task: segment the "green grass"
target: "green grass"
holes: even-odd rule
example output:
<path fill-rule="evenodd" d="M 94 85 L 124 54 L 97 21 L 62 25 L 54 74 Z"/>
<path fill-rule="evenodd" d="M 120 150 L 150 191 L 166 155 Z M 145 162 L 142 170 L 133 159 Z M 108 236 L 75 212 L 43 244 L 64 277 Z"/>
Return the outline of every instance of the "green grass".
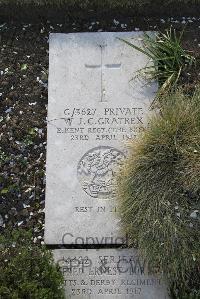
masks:
<path fill-rule="evenodd" d="M 174 287 L 183 292 L 180 298 L 190 298 L 187 291 L 190 286 L 190 278 L 200 280 L 200 274 L 195 278 L 194 270 L 199 264 L 200 258 L 199 254 L 200 242 L 199 219 L 200 173 L 200 87 L 192 97 L 185 96 L 181 91 L 165 94 L 163 101 L 164 105 L 161 113 L 153 116 L 148 127 L 140 139 L 132 142 L 129 156 L 124 165 L 119 176 L 118 184 L 119 202 L 124 231 L 128 234 L 132 244 L 136 244 L 144 257 L 153 269 L 155 267 L 164 273 L 169 280 L 174 283 Z M 200 291 L 194 298 L 200 298 Z"/>
<path fill-rule="evenodd" d="M 49 251 L 43 246 L 34 245 L 31 239 L 31 234 L 22 230 L 16 230 L 12 232 L 5 232 L 4 236 L 0 234 L 0 242 L 1 246 L 0 257 L 0 298 L 5 299 L 65 299 L 63 289 L 64 281 L 63 277 L 57 266 L 55 266 L 53 260 L 51 252 Z"/>
<path fill-rule="evenodd" d="M 196 60 L 194 56 L 189 52 L 185 50 L 182 46 L 182 40 L 183 32 L 177 34 L 175 30 L 171 28 L 163 32 L 155 33 L 155 36 L 144 34 L 143 43 L 143 47 L 139 47 L 125 40 L 121 40 L 123 41 L 134 49 L 148 56 L 151 61 L 150 66 L 147 66 L 139 72 L 148 79 L 153 80 L 157 80 L 160 86 L 160 93 L 167 89 L 175 87 L 179 82 L 183 74 L 188 73 L 196 66 Z"/>

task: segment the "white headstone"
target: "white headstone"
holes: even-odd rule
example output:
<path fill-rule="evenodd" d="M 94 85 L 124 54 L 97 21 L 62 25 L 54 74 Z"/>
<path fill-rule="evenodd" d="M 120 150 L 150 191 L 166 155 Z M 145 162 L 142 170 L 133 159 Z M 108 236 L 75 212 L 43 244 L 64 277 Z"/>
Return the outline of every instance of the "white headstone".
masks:
<path fill-rule="evenodd" d="M 145 124 L 150 104 L 155 95 L 156 85 L 147 85 L 135 77 L 138 71 L 147 64 L 148 60 L 146 56 L 133 49 L 117 38 L 127 39 L 138 46 L 141 46 L 142 32 L 133 32 L 119 33 L 92 33 L 50 34 L 50 48 L 48 122 L 46 198 L 45 242 L 49 244 L 92 244 L 117 244 L 126 242 L 125 236 L 120 232 L 120 223 L 117 214 L 117 204 L 115 198 L 115 173 L 126 155 L 127 140 L 134 138 L 139 134 Z"/>
<path fill-rule="evenodd" d="M 169 299 L 168 292 L 162 277 L 155 275 L 149 273 L 144 261 L 140 258 L 134 249 L 103 249 L 97 250 L 93 249 L 85 250 L 81 249 L 77 250 L 62 249 L 64 250 L 54 250 L 54 256 L 55 260 L 59 265 L 64 276 L 66 297 L 68 298 L 81 299 L 106 299 L 123 299 L 127 298 L 142 299 Z"/>

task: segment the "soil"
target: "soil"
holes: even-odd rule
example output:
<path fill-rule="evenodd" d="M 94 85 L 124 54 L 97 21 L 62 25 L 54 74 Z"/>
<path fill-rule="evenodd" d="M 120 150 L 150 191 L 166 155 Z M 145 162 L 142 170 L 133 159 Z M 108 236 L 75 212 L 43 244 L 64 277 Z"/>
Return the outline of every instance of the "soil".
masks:
<path fill-rule="evenodd" d="M 0 24 L 0 105 L 0 210 L 0 225 L 1 231 L 6 227 L 14 228 L 19 227 L 33 230 L 34 242 L 38 243 L 43 242 L 44 224 L 45 180 L 46 134 L 46 126 L 48 95 L 48 43 L 49 33 L 54 32 L 111 31 L 156 30 L 162 30 L 171 26 L 181 30 L 185 27 L 184 46 L 193 53 L 196 57 L 200 57 L 200 18 L 169 18 L 165 19 L 147 18 L 142 18 L 138 19 L 122 17 L 121 19 L 107 18 L 95 19 L 91 17 L 91 20 L 77 19 L 70 20 L 64 24 L 54 24 L 49 22 L 37 24 L 9 23 Z M 200 79 L 199 75 L 200 69 L 192 69 L 189 75 L 186 75 L 186 83 L 193 85 Z"/>

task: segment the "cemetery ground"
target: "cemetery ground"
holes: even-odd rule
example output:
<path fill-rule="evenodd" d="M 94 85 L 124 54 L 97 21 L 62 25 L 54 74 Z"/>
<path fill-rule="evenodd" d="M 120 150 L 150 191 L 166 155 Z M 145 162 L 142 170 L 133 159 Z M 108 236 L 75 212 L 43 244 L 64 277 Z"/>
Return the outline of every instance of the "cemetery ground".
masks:
<path fill-rule="evenodd" d="M 1 135 L 0 156 L 1 174 L 0 179 L 1 195 L 0 204 L 1 218 L 0 224 L 2 229 L 5 225 L 14 228 L 20 228 L 33 229 L 34 242 L 38 243 L 43 242 L 44 222 L 45 161 L 46 155 L 46 135 L 47 99 L 48 93 L 47 89 L 48 79 L 48 40 L 50 32 L 116 31 L 147 30 L 163 30 L 172 26 L 180 30 L 185 30 L 183 43 L 185 48 L 189 50 L 196 56 L 200 55 L 200 20 L 192 18 L 186 19 L 169 19 L 145 20 L 139 23 L 130 19 L 124 19 L 118 20 L 93 20 L 87 23 L 81 23 L 73 21 L 66 24 L 49 24 L 51 23 L 33 25 L 29 24 L 15 24 L 3 23 L 0 27 L 1 56 L 0 63 L 0 115 Z M 199 70 L 194 68 L 187 74 L 185 74 L 185 84 L 193 85 L 199 79 Z"/>
<path fill-rule="evenodd" d="M 0 42 L 1 46 L 0 61 L 0 125 L 1 129 L 0 160 L 0 228 L 2 233 L 5 228 L 14 229 L 21 228 L 32 231 L 32 239 L 35 244 L 44 244 L 43 237 L 44 230 L 45 178 L 46 138 L 48 82 L 48 46 L 49 32 L 73 32 L 114 31 L 163 30 L 172 26 L 179 31 L 184 29 L 183 46 L 196 57 L 200 57 L 200 19 L 194 17 L 174 18 L 146 18 L 142 20 L 122 17 L 122 18 L 93 19 L 85 21 L 72 20 L 64 24 L 47 22 L 38 24 L 4 23 L 0 24 Z M 199 80 L 200 69 L 194 68 L 188 73 L 184 74 L 183 84 L 193 88 Z"/>

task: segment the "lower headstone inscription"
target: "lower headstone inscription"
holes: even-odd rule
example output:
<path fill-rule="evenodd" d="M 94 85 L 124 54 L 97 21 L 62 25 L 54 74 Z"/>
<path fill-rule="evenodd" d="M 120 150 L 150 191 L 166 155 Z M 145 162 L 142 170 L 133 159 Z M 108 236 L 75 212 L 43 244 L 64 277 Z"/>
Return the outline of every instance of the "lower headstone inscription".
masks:
<path fill-rule="evenodd" d="M 85 298 L 90 299 L 104 298 L 113 299 L 123 299 L 127 298 L 142 299 L 169 299 L 167 289 L 162 278 L 159 276 L 149 274 L 145 263 L 138 255 L 136 250 L 132 249 L 98 249 L 100 250 L 91 249 L 87 250 L 79 249 L 74 250 L 64 249 L 54 251 L 54 258 L 59 265 L 64 276 L 66 295 L 67 298 L 81 299 Z"/>

